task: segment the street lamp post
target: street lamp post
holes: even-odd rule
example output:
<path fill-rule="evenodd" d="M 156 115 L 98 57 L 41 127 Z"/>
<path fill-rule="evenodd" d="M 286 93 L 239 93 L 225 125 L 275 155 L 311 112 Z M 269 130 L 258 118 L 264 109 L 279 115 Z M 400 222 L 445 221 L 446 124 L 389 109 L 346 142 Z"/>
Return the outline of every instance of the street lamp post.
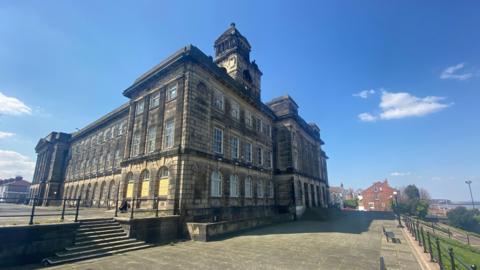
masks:
<path fill-rule="evenodd" d="M 468 180 L 464 182 L 469 186 L 470 196 L 471 194 L 472 206 L 474 210 L 475 208 L 475 206 L 473 197 L 472 193 L 471 186 L 472 181 L 471 180 Z"/>
<path fill-rule="evenodd" d="M 395 198 L 395 202 L 396 212 L 398 220 L 398 224 L 397 227 L 402 228 L 403 228 L 403 225 L 402 225 L 400 216 L 398 200 L 398 195 L 397 191 L 394 191 L 393 194 Z"/>

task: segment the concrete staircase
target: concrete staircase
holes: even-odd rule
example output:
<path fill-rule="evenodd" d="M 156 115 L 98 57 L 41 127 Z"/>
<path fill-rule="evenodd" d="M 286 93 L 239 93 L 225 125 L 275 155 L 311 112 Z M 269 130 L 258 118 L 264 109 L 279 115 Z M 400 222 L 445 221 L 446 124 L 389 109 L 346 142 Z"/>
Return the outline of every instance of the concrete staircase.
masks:
<path fill-rule="evenodd" d="M 75 237 L 74 245 L 66 248 L 64 251 L 58 252 L 53 257 L 45 258 L 41 263 L 46 266 L 50 265 L 54 265 L 88 259 L 106 256 L 150 247 L 153 246 L 129 237 L 128 239 L 127 234 L 117 222 L 112 219 L 91 219 L 81 221 Z"/>

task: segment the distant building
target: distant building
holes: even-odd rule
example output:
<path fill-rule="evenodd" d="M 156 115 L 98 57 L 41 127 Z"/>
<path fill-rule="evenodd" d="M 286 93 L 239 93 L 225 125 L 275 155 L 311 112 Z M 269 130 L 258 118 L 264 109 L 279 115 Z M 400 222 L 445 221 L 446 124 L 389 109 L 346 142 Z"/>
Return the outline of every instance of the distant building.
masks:
<path fill-rule="evenodd" d="M 372 185 L 364 190 L 362 192 L 359 198 L 360 199 L 359 204 L 359 209 L 367 211 L 391 211 L 391 202 L 394 197 L 394 192 L 397 190 L 389 186 L 388 181 L 386 178 L 383 182 L 381 181 L 376 182 Z"/>
<path fill-rule="evenodd" d="M 348 189 L 344 188 L 343 182 L 339 187 L 330 187 L 330 194 L 331 202 L 332 204 L 341 207 L 339 208 L 343 208 L 343 201 L 346 200 L 350 200 L 354 199 L 358 196 L 357 195 L 353 190 L 352 188 L 348 188 Z"/>
<path fill-rule="evenodd" d="M 20 176 L 16 176 L 18 177 L 7 179 L 0 179 L 0 201 L 5 202 L 14 202 L 25 199 L 29 193 L 30 183 L 25 180 Z"/>

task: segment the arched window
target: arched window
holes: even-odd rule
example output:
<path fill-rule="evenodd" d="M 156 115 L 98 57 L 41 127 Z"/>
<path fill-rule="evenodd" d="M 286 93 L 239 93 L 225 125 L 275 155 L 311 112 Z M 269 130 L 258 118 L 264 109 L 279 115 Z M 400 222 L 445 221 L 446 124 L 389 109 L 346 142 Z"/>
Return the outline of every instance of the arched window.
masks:
<path fill-rule="evenodd" d="M 142 197 L 147 197 L 149 194 L 150 175 L 150 174 L 148 170 L 145 170 L 141 173 L 140 178 L 139 185 L 138 189 L 140 193 L 139 195 Z"/>
<path fill-rule="evenodd" d="M 126 179 L 126 183 L 127 187 L 126 189 L 126 193 L 125 197 L 128 198 L 132 198 L 133 196 L 134 181 L 133 176 L 133 172 L 132 174 L 131 172 L 127 174 Z"/>
<path fill-rule="evenodd" d="M 245 190 L 245 198 L 252 198 L 252 179 L 249 175 L 248 177 L 246 177 L 244 186 Z"/>
<path fill-rule="evenodd" d="M 233 175 L 230 175 L 230 197 L 238 197 L 239 195 L 239 190 L 238 177 L 239 176 L 231 174 Z"/>
<path fill-rule="evenodd" d="M 158 196 L 168 196 L 169 186 L 169 171 L 167 167 L 164 167 L 160 168 L 158 175 L 159 180 L 158 191 Z"/>
<path fill-rule="evenodd" d="M 264 196 L 264 181 L 260 179 L 259 179 L 257 183 L 257 198 L 263 198 Z"/>
<path fill-rule="evenodd" d="M 217 170 L 218 171 L 213 171 L 211 175 L 211 196 L 214 197 L 221 197 L 222 177 L 221 173 Z"/>

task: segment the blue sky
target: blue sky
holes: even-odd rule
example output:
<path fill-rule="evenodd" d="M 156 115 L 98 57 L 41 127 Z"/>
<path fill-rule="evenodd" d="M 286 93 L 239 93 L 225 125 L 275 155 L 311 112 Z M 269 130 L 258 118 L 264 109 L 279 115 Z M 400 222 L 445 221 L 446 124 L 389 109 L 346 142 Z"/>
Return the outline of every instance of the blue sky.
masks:
<path fill-rule="evenodd" d="M 479 3 L 474 1 L 255 1 L 243 1 L 230 5 L 225 1 L 9 1 L 0 1 L 0 178 L 20 173 L 30 178 L 35 157 L 34 148 L 39 138 L 53 131 L 73 132 L 127 101 L 121 93 L 137 77 L 184 45 L 193 44 L 209 55 L 213 54 L 213 42 L 233 21 L 252 44 L 252 55 L 262 71 L 262 99 L 266 101 L 288 92 L 298 103 L 302 117 L 319 125 L 329 159 L 328 167 L 331 185 L 343 185 L 355 188 L 365 188 L 374 181 L 387 178 L 395 187 L 413 183 L 428 190 L 432 197 L 469 200 L 465 179 L 471 179 L 475 198 L 480 200 L 480 58 Z"/>

